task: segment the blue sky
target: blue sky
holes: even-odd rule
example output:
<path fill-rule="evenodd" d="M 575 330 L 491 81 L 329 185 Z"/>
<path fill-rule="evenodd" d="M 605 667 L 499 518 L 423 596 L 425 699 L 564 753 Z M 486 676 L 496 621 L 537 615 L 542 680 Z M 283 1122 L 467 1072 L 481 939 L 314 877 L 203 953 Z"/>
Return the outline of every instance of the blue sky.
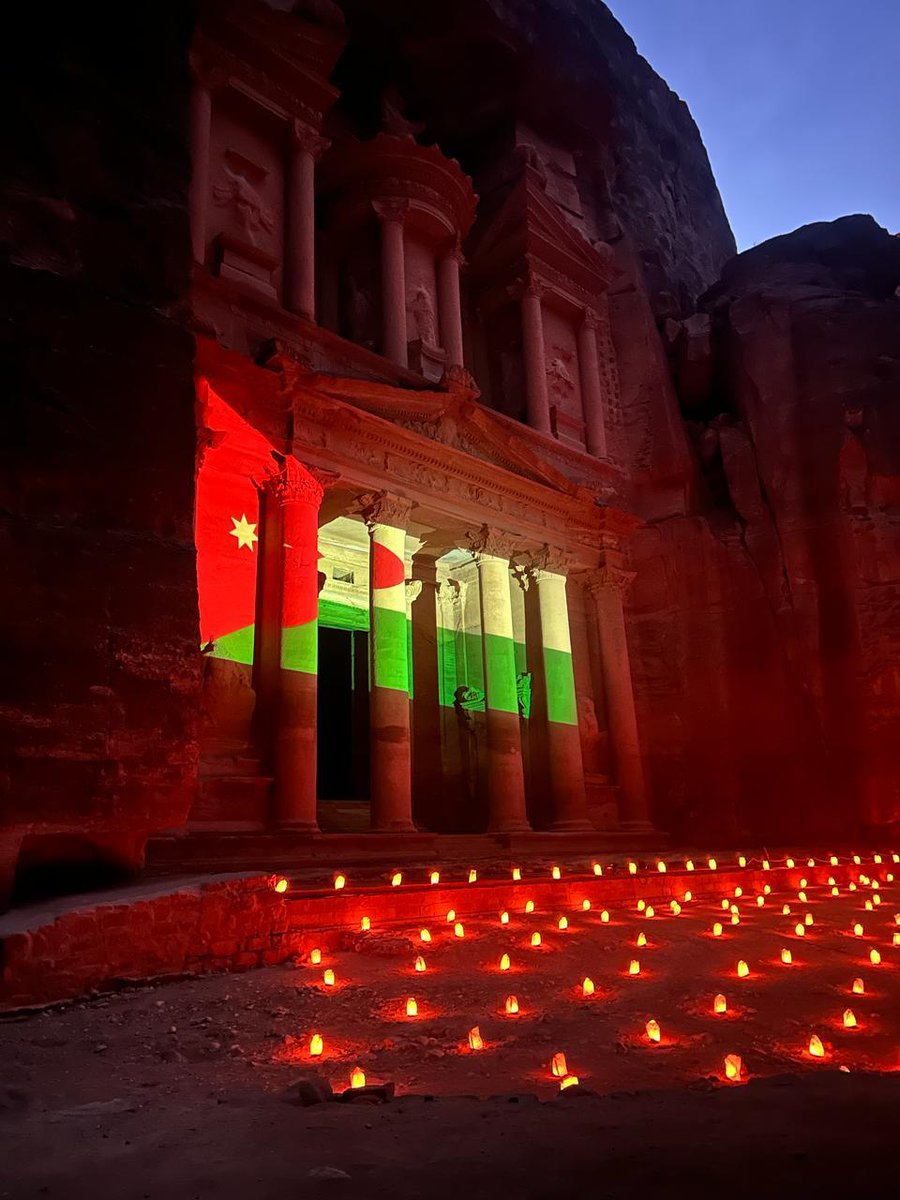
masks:
<path fill-rule="evenodd" d="M 607 0 L 608 4 L 653 67 L 688 104 L 701 131 L 739 247 L 743 249 L 807 223 L 867 211 L 892 232 L 900 231 L 900 0 Z"/>

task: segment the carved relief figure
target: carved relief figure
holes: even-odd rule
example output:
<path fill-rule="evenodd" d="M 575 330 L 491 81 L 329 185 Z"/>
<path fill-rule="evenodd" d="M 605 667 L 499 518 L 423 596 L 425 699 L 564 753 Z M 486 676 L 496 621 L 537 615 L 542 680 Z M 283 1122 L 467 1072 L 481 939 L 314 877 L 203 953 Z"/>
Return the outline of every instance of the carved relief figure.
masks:
<path fill-rule="evenodd" d="M 572 356 L 564 351 L 559 347 L 554 347 L 555 355 L 551 358 L 547 367 L 547 374 L 552 393 L 558 397 L 571 395 L 574 391 L 575 384 L 567 360 L 570 361 Z"/>
<path fill-rule="evenodd" d="M 421 284 L 416 289 L 413 301 L 410 307 L 413 327 L 417 338 L 429 346 L 438 346 L 434 305 L 428 290 Z"/>
<path fill-rule="evenodd" d="M 263 203 L 259 193 L 248 177 L 250 164 L 238 165 L 238 156 L 226 156 L 223 166 L 229 182 L 214 186 L 213 196 L 217 206 L 233 208 L 238 223 L 246 233 L 252 244 L 257 245 L 257 236 L 272 234 L 274 227 L 274 214 Z"/>

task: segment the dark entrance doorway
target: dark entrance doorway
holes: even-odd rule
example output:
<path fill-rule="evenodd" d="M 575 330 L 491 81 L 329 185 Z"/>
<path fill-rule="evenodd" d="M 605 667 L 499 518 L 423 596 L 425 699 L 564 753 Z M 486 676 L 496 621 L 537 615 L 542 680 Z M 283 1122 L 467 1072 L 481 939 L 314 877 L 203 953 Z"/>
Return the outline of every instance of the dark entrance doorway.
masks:
<path fill-rule="evenodd" d="M 369 732 L 368 631 L 319 627 L 317 742 L 317 788 L 320 805 L 319 822 L 322 830 L 368 829 L 369 809 Z"/>

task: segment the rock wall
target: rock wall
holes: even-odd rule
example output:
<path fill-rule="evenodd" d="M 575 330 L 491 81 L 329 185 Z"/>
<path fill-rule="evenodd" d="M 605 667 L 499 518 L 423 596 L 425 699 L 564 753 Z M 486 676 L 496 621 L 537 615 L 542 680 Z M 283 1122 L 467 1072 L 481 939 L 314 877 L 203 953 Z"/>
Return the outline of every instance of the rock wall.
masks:
<path fill-rule="evenodd" d="M 7 354 L 4 437 L 0 438 L 4 572 L 0 584 L 4 647 L 0 770 L 0 894 L 21 848 L 23 865 L 78 859 L 89 874 L 91 858 L 126 870 L 140 863 L 147 832 L 183 822 L 196 776 L 194 727 L 198 702 L 197 610 L 193 539 L 194 419 L 193 342 L 180 307 L 188 291 L 190 252 L 186 196 L 190 167 L 187 143 L 189 9 L 176 6 L 42 12 L 22 6 L 8 19 L 5 111 L 14 115 L 5 152 L 2 209 L 2 287 Z"/>
<path fill-rule="evenodd" d="M 698 466 L 692 504 L 653 522 L 637 536 L 632 627 L 642 722 L 660 824 L 682 834 L 712 827 L 729 836 L 846 836 L 900 822 L 900 305 L 900 243 L 868 217 L 851 217 L 798 230 L 732 259 L 694 318 L 666 330 Z"/>

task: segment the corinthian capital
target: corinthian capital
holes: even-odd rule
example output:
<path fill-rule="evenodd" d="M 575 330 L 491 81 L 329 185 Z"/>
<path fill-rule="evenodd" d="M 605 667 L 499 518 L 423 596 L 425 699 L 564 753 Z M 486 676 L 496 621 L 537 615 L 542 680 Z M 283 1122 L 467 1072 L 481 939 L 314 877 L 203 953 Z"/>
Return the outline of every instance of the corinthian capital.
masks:
<path fill-rule="evenodd" d="M 314 159 L 318 159 L 331 144 L 330 140 L 324 137 L 314 128 L 303 121 L 294 118 L 291 124 L 291 134 L 295 146 L 311 155 Z"/>
<path fill-rule="evenodd" d="M 476 560 L 482 555 L 509 560 L 517 550 L 517 541 L 515 537 L 507 532 L 495 529 L 485 524 L 477 531 L 467 531 L 466 538 L 472 553 Z"/>
<path fill-rule="evenodd" d="M 385 525 L 406 530 L 412 506 L 412 501 L 389 493 L 385 491 L 367 493 L 358 497 L 351 510 L 359 513 L 370 530 L 375 525 Z"/>
<path fill-rule="evenodd" d="M 378 199 L 372 202 L 372 207 L 379 219 L 385 221 L 403 222 L 410 207 L 410 202 L 407 198 L 393 197 Z"/>
<path fill-rule="evenodd" d="M 279 504 L 298 503 L 306 503 L 316 508 L 320 506 L 326 487 L 336 482 L 338 477 L 335 473 L 302 464 L 292 455 L 283 456 L 273 454 L 277 465 L 268 472 L 262 485 L 263 488 L 275 497 Z"/>
<path fill-rule="evenodd" d="M 579 581 L 596 598 L 601 593 L 614 593 L 622 595 L 626 592 L 636 577 L 636 573 L 611 565 L 604 565 L 596 570 L 579 575 Z"/>

